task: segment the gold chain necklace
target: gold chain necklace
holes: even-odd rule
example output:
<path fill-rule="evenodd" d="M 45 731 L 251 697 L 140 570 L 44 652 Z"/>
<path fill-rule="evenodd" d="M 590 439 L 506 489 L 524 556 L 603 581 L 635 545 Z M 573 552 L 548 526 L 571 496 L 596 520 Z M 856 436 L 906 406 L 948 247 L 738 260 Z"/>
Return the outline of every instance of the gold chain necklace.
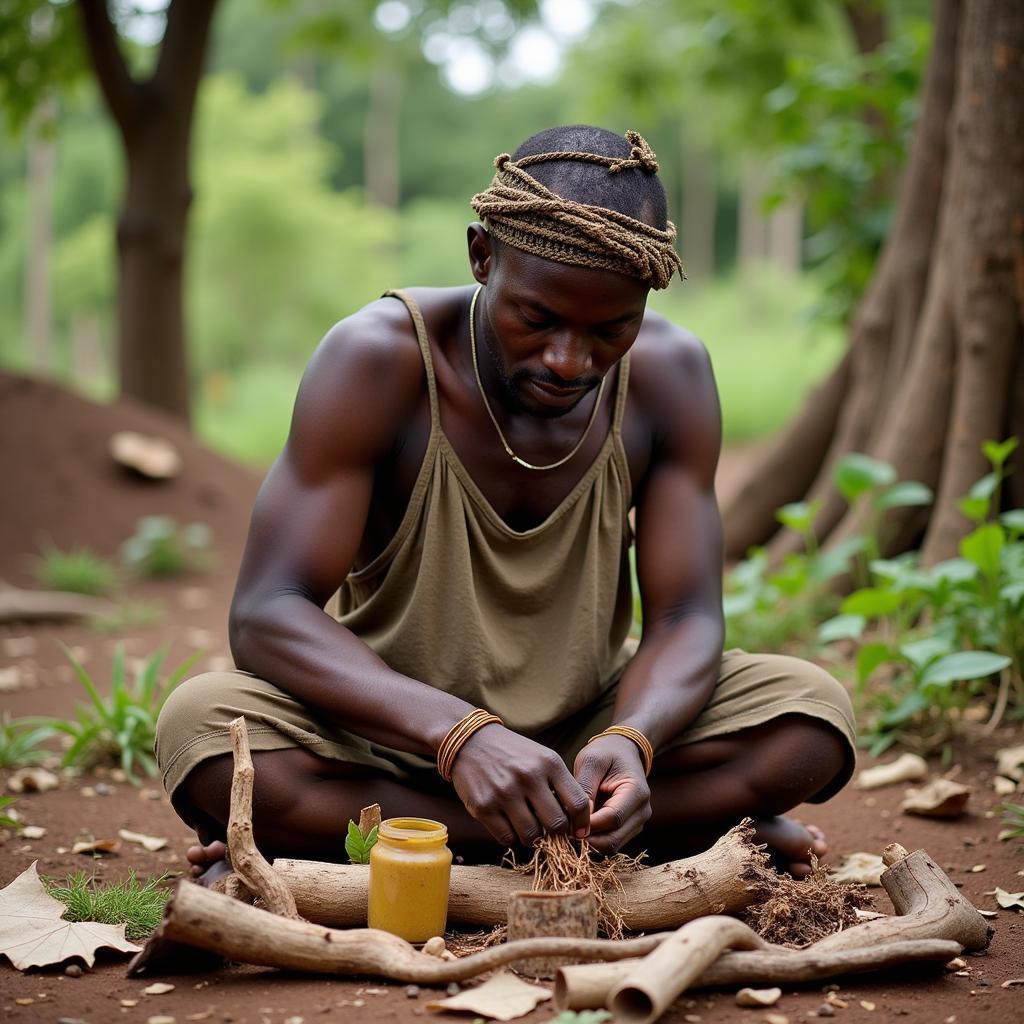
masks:
<path fill-rule="evenodd" d="M 579 450 L 588 436 L 596 418 L 607 377 L 601 379 L 591 416 L 579 440 L 569 453 L 557 461 L 544 466 L 534 465 L 520 458 L 510 447 L 492 410 L 483 387 L 478 368 L 475 327 L 475 310 L 478 297 L 482 290 L 482 286 L 478 286 L 472 298 L 470 308 L 470 333 L 472 361 L 476 381 L 486 410 L 495 428 L 505 451 L 514 462 L 526 469 L 540 471 L 552 470 L 568 462 Z"/>

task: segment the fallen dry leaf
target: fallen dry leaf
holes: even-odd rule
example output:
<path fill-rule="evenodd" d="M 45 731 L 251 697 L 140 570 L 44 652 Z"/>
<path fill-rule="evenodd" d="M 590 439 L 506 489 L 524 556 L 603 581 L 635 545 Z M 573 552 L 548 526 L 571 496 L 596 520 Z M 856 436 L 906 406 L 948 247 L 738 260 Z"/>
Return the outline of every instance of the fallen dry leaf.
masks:
<path fill-rule="evenodd" d="M 22 767 L 7 779 L 7 789 L 14 793 L 45 792 L 58 786 L 59 780 L 58 776 L 43 768 L 36 766 Z"/>
<path fill-rule="evenodd" d="M 501 971 L 479 986 L 446 999 L 425 1004 L 429 1010 L 470 1012 L 496 1021 L 508 1021 L 525 1015 L 530 1012 L 541 1002 L 551 998 L 551 993 L 545 989 L 526 983 L 508 971 Z"/>
<path fill-rule="evenodd" d="M 1009 979 L 1002 982 L 1001 985 L 1002 988 L 1010 988 L 1014 986 L 1020 985 L 1024 985 L 1024 978 L 1019 978 L 1015 979 Z"/>
<path fill-rule="evenodd" d="M 168 839 L 164 837 L 154 837 L 124 829 L 118 830 L 118 836 L 127 842 L 137 843 L 150 852 L 155 852 L 164 848 L 168 844 Z"/>
<path fill-rule="evenodd" d="M 144 988 L 143 993 L 147 995 L 162 995 L 174 990 L 175 986 L 169 983 L 155 982 Z"/>
<path fill-rule="evenodd" d="M 964 813 L 971 793 L 971 787 L 943 778 L 938 778 L 919 789 L 907 789 L 901 809 L 904 813 L 939 818 L 955 818 Z"/>
<path fill-rule="evenodd" d="M 89 853 L 115 853 L 120 849 L 121 843 L 118 839 L 101 839 L 99 840 L 84 840 L 75 842 L 72 848 L 72 853 L 76 854 Z"/>
<path fill-rule="evenodd" d="M 992 786 L 997 796 L 1006 796 L 1011 795 L 1017 790 L 1017 783 L 1011 779 L 1005 777 L 1001 775 L 996 775 L 992 781 Z"/>
<path fill-rule="evenodd" d="M 880 878 L 885 869 L 881 856 L 864 852 L 856 852 L 848 855 L 838 867 L 830 869 L 830 875 L 836 881 L 844 883 L 856 883 L 872 886 L 881 886 Z"/>
<path fill-rule="evenodd" d="M 997 773 L 1018 781 L 1024 780 L 1024 743 L 1015 746 L 996 750 Z"/>
<path fill-rule="evenodd" d="M 1004 909 L 1013 909 L 1024 910 L 1024 892 L 1010 893 L 996 886 L 994 892 L 998 905 Z"/>
<path fill-rule="evenodd" d="M 61 919 L 67 908 L 43 889 L 34 862 L 0 892 L 0 954 L 5 954 L 17 970 L 57 964 L 72 957 L 80 957 L 90 968 L 95 960 L 95 950 L 102 947 L 129 953 L 137 952 L 140 947 L 124 938 L 124 925 L 110 925 L 91 922 L 69 922 Z"/>
<path fill-rule="evenodd" d="M 742 988 L 736 993 L 735 1000 L 737 1005 L 747 1007 L 762 1007 L 774 1005 L 781 997 L 782 993 L 781 988 L 762 989 Z"/>
<path fill-rule="evenodd" d="M 913 781 L 923 778 L 927 775 L 928 769 L 926 761 L 918 755 L 911 753 L 905 753 L 895 761 L 863 770 L 858 775 L 856 785 L 858 789 L 874 789 L 902 782 Z"/>
<path fill-rule="evenodd" d="M 984 910 L 979 909 L 978 912 L 980 915 L 986 918 L 993 918 L 998 917 L 998 913 L 996 911 Z"/>
<path fill-rule="evenodd" d="M 181 471 L 181 457 L 173 444 L 163 437 L 143 435 L 137 432 L 124 430 L 113 434 L 109 440 L 109 449 L 111 457 L 122 466 L 148 478 L 161 480 L 173 478 Z"/>

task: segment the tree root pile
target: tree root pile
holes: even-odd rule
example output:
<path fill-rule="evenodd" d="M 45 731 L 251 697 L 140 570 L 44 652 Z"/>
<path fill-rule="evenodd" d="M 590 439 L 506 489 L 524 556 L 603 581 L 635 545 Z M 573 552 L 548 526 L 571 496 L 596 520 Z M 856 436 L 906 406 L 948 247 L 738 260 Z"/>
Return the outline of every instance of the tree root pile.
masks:
<path fill-rule="evenodd" d="M 567 836 L 545 836 L 536 844 L 533 856 L 527 864 L 515 866 L 516 870 L 533 875 L 533 891 L 590 891 L 596 897 L 599 933 L 610 939 L 621 939 L 625 931 L 623 904 L 625 894 L 619 876 L 641 870 L 644 853 L 634 857 L 619 853 L 609 858 L 596 859 L 587 841 L 575 842 Z M 618 894 L 619 900 L 614 903 L 608 898 L 612 890 Z"/>
<path fill-rule="evenodd" d="M 864 886 L 841 883 L 832 879 L 827 869 L 819 865 L 812 854 L 812 874 L 800 881 L 764 869 L 760 883 L 760 898 L 743 912 L 742 918 L 753 930 L 770 943 L 796 949 L 803 948 L 827 936 L 859 923 L 856 910 L 871 907 L 873 899 Z"/>

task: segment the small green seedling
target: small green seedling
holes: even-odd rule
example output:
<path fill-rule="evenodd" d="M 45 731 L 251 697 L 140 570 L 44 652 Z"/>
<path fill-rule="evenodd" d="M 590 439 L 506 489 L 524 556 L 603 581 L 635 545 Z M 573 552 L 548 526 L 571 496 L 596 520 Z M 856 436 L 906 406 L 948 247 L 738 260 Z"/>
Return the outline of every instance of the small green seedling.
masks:
<path fill-rule="evenodd" d="M 574 1011 L 570 1010 L 563 1010 L 557 1016 L 550 1019 L 549 1024 L 600 1024 L 611 1019 L 613 1015 L 607 1010 L 603 1009 Z"/>
<path fill-rule="evenodd" d="M 1005 840 L 1013 838 L 1024 838 L 1024 805 L 1005 803 L 1002 808 L 1003 812 L 1002 824 L 1007 827 L 1000 834 L 1000 839 Z"/>
<path fill-rule="evenodd" d="M 16 827 L 18 823 L 15 819 L 4 813 L 4 810 L 14 802 L 14 798 L 8 796 L 0 797 L 0 827 Z"/>
<path fill-rule="evenodd" d="M 0 716 L 0 767 L 13 769 L 38 763 L 44 759 L 49 752 L 42 748 L 39 744 L 54 734 L 53 729 L 32 719 L 14 719 L 5 710 Z"/>
<path fill-rule="evenodd" d="M 135 534 L 122 544 L 121 553 L 123 561 L 136 573 L 146 576 L 171 576 L 206 567 L 212 534 L 209 527 L 201 522 L 181 526 L 170 516 L 146 516 L 137 521 Z"/>
<path fill-rule="evenodd" d="M 348 823 L 347 833 L 344 846 L 351 863 L 358 864 L 368 864 L 371 850 L 377 841 L 378 833 L 378 827 L 374 826 L 364 838 L 357 825 L 351 818 Z"/>

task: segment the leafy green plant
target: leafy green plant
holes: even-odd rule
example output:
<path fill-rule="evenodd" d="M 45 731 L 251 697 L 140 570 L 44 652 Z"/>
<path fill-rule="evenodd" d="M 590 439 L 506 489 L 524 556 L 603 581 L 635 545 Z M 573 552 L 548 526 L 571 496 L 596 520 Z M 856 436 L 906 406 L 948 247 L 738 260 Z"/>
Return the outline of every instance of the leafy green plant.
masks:
<path fill-rule="evenodd" d="M 64 919 L 71 922 L 90 921 L 108 924 L 125 924 L 125 936 L 131 940 L 145 939 L 157 928 L 163 916 L 165 906 L 170 896 L 170 890 L 160 887 L 168 876 L 164 875 L 140 882 L 132 870 L 127 879 L 117 882 L 98 882 L 81 871 L 71 875 L 63 882 L 45 878 L 41 880 L 48 893 L 68 907 Z"/>
<path fill-rule="evenodd" d="M 373 826 L 364 838 L 357 824 L 351 818 L 348 823 L 347 832 L 344 845 L 351 863 L 358 864 L 369 864 L 370 853 L 378 838 L 378 826 Z"/>
<path fill-rule="evenodd" d="M 35 563 L 35 576 L 47 589 L 97 596 L 109 594 L 116 586 L 117 576 L 115 567 L 87 547 L 64 551 L 52 543 L 45 543 Z"/>
<path fill-rule="evenodd" d="M 40 746 L 43 741 L 53 735 L 53 729 L 32 719 L 14 719 L 5 710 L 0 716 L 0 768 L 14 768 L 39 763 L 50 753 Z"/>
<path fill-rule="evenodd" d="M 134 571 L 143 576 L 171 576 L 206 567 L 212 533 L 206 524 L 196 522 L 182 527 L 170 516 L 146 516 L 137 521 L 136 531 L 121 547 L 122 560 Z"/>
<path fill-rule="evenodd" d="M 1024 837 L 1024 805 L 1006 803 L 1002 805 L 1003 815 L 1002 822 L 1005 827 L 999 837 L 1004 840 Z"/>
<path fill-rule="evenodd" d="M 960 555 L 923 570 L 913 552 L 895 559 L 871 559 L 866 564 L 866 584 L 843 600 L 839 615 L 823 623 L 818 634 L 822 644 L 846 638 L 862 641 L 856 656 L 857 693 L 876 713 L 868 737 L 876 754 L 899 739 L 928 747 L 948 743 L 958 717 L 973 698 L 992 698 L 992 713 L 986 729 L 994 730 L 1011 704 L 1024 711 L 1024 624 L 1024 509 L 998 514 L 998 502 L 1007 460 L 1016 447 L 1016 439 L 982 445 L 992 470 L 972 487 L 959 506 L 976 527 L 960 542 Z M 903 504 L 923 503 L 925 489 L 902 489 L 879 464 L 855 462 L 847 479 L 847 492 L 857 498 L 866 495 L 882 512 L 894 499 Z M 867 685 L 875 671 L 886 669 L 885 687 L 868 693 Z M 999 679 L 993 695 L 990 679 Z M 878 551 L 877 539 L 867 545 Z"/>
<path fill-rule="evenodd" d="M 17 827 L 17 820 L 4 813 L 5 809 L 14 803 L 14 797 L 2 796 L 0 799 L 0 827 Z"/>
<path fill-rule="evenodd" d="M 160 678 L 160 671 L 167 652 L 164 648 L 148 658 L 130 682 L 126 670 L 124 647 L 119 644 L 114 653 L 109 697 L 102 697 L 96 683 L 67 647 L 64 651 L 89 699 L 88 704 L 78 704 L 74 720 L 47 719 L 42 722 L 53 730 L 70 737 L 70 744 L 63 757 L 63 764 L 87 768 L 106 762 L 117 762 L 134 784 L 136 769 L 150 776 L 157 774 L 157 766 L 153 753 L 157 717 L 167 697 L 199 656 L 199 652 L 192 655 L 165 677 Z"/>

